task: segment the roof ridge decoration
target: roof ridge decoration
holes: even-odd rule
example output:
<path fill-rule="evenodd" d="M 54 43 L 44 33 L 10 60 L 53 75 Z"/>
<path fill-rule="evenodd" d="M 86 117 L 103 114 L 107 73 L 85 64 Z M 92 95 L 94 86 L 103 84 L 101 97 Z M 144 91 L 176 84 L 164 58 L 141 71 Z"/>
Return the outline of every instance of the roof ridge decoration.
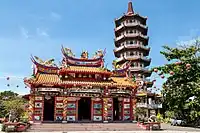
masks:
<path fill-rule="evenodd" d="M 89 55 L 88 51 L 82 51 L 81 56 L 81 58 L 79 58 L 75 57 L 75 56 L 71 50 L 70 48 L 65 48 L 62 46 L 61 50 L 65 58 L 76 61 L 97 61 L 101 59 L 103 59 L 103 57 L 104 57 L 106 53 L 106 49 L 102 50 L 97 50 L 94 55 L 93 58 L 88 58 L 89 56 L 87 55 Z"/>
<path fill-rule="evenodd" d="M 55 59 L 51 58 L 53 59 L 43 60 L 37 56 L 34 56 L 34 58 L 31 54 L 31 59 L 34 64 L 39 65 L 46 66 L 44 67 L 58 68 L 56 64 L 54 63 Z"/>

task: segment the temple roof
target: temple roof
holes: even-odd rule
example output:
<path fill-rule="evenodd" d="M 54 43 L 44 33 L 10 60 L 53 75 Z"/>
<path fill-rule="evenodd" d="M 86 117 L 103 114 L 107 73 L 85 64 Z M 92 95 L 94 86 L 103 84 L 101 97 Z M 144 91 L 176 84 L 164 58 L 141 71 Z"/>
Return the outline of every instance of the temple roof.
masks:
<path fill-rule="evenodd" d="M 89 67 L 75 66 L 69 66 L 65 68 L 62 68 L 58 71 L 63 72 L 80 72 L 78 73 L 84 72 L 93 73 L 106 74 L 110 74 L 112 73 L 107 70 L 99 67 L 100 68 L 94 67 Z"/>
<path fill-rule="evenodd" d="M 56 74 L 43 74 L 39 73 L 35 76 L 37 77 L 28 78 L 30 79 L 25 79 L 25 82 L 29 84 L 42 85 L 67 85 L 85 85 L 98 86 L 102 86 L 119 87 L 130 87 L 135 88 L 136 86 L 137 85 L 128 78 L 124 77 L 111 77 L 111 80 L 103 81 L 82 81 L 74 79 L 69 80 L 69 79 L 64 80 L 60 79 L 58 75 Z"/>

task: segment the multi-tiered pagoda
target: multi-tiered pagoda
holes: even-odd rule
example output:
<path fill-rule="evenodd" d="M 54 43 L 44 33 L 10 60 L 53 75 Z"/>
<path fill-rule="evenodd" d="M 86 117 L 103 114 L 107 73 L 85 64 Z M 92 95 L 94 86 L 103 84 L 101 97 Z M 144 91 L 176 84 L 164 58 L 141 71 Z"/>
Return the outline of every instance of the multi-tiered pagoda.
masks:
<path fill-rule="evenodd" d="M 134 118 L 134 111 L 136 104 L 136 99 L 135 95 L 137 90 L 136 85 L 130 78 L 125 75 L 129 67 L 128 63 L 125 64 L 123 68 L 111 71 L 105 68 L 104 67 L 104 59 L 103 59 L 105 52 L 98 50 L 93 58 L 88 58 L 88 54 L 87 51 L 82 52 L 81 58 L 76 58 L 70 49 L 66 48 L 62 48 L 63 59 L 59 66 L 55 65 L 53 59 L 48 60 L 44 61 L 37 57 L 36 56 L 31 58 L 34 65 L 33 74 L 31 78 L 26 78 L 24 81 L 27 86 L 31 89 L 29 97 L 29 120 L 34 122 L 55 121 L 75 122 L 82 121 L 102 122 L 125 121 L 132 121 Z"/>
<path fill-rule="evenodd" d="M 132 4 L 132 2 L 128 2 L 128 9 L 126 13 L 121 17 L 117 19 L 115 19 L 115 30 L 114 28 L 115 36 L 115 40 L 114 38 L 115 45 L 114 54 L 117 59 L 115 61 L 118 66 L 120 66 L 125 62 L 129 61 L 131 62 L 131 66 L 129 70 L 131 74 L 135 79 L 137 81 L 141 83 L 141 87 L 138 91 L 138 107 L 143 107 L 146 112 L 145 118 L 146 117 L 147 117 L 158 112 L 158 108 L 162 107 L 162 105 L 160 105 L 156 104 L 161 99 L 156 97 L 158 96 L 152 93 L 147 91 L 147 87 L 152 87 L 153 83 L 148 80 L 147 77 L 151 76 L 151 71 L 147 68 L 150 64 L 151 60 L 148 56 L 150 51 L 150 49 L 148 46 L 148 42 L 149 38 L 147 34 L 148 28 L 146 22 L 147 24 L 147 17 L 144 17 L 134 12 Z M 149 106 L 152 104 L 154 104 L 155 105 Z"/>

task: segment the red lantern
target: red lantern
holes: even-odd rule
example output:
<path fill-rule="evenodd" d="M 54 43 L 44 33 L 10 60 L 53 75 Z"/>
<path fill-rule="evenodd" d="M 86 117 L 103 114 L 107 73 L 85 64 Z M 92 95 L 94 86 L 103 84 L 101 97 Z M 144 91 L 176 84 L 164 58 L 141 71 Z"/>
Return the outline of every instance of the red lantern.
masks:
<path fill-rule="evenodd" d="M 154 69 L 154 72 L 158 72 L 158 69 Z"/>
<path fill-rule="evenodd" d="M 164 78 L 166 77 L 163 75 L 161 75 L 162 80 Z"/>
<path fill-rule="evenodd" d="M 181 64 L 181 62 L 177 62 L 174 64 L 179 65 Z"/>
<path fill-rule="evenodd" d="M 170 71 L 170 75 L 174 75 L 174 72 L 172 71 Z"/>
<path fill-rule="evenodd" d="M 189 68 L 191 67 L 191 64 L 186 64 L 186 67 Z"/>

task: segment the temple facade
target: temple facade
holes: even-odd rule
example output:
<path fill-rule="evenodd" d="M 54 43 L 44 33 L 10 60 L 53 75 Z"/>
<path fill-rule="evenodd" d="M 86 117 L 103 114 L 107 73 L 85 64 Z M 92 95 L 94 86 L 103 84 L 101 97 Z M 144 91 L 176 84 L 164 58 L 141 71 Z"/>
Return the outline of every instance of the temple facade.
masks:
<path fill-rule="evenodd" d="M 151 115 L 156 115 L 162 107 L 161 100 L 161 96 L 151 92 L 156 90 L 152 88 L 151 88 L 153 84 L 154 83 L 147 78 L 151 76 L 151 71 L 147 68 L 150 64 L 151 60 L 148 56 L 150 51 L 150 47 L 148 47 L 148 44 L 149 38 L 147 34 L 148 30 L 147 23 L 147 17 L 144 17 L 139 14 L 135 13 L 133 9 L 132 2 L 128 2 L 128 8 L 127 12 L 123 14 L 120 18 L 115 19 L 115 27 L 114 31 L 115 35 L 114 44 L 115 42 L 114 54 L 116 58 L 115 62 L 119 66 L 125 62 L 130 61 L 131 63 L 131 67 L 130 65 L 129 70 L 131 74 L 135 79 L 135 81 L 140 83 L 141 85 L 142 86 L 138 88 L 138 91 L 136 95 L 137 97 L 137 107 L 142 109 L 145 112 L 143 117 L 148 117 Z"/>
<path fill-rule="evenodd" d="M 31 59 L 34 65 L 33 70 L 33 75 L 29 78 L 24 79 L 25 84 L 30 88 L 29 103 L 29 122 L 43 122 L 47 121 L 62 122 L 81 122 L 79 121 L 99 122 L 131 121 L 135 119 L 134 113 L 136 106 L 136 98 L 137 86 L 135 82 L 127 76 L 127 71 L 130 66 L 130 64 L 126 62 L 122 67 L 111 71 L 104 67 L 104 59 L 105 51 L 99 50 L 96 52 L 94 57 L 88 58 L 88 51 L 83 51 L 80 58 L 75 57 L 71 50 L 67 48 L 62 47 L 63 58 L 59 66 L 54 63 L 54 59 L 44 61 L 37 56 L 31 57 Z"/>

